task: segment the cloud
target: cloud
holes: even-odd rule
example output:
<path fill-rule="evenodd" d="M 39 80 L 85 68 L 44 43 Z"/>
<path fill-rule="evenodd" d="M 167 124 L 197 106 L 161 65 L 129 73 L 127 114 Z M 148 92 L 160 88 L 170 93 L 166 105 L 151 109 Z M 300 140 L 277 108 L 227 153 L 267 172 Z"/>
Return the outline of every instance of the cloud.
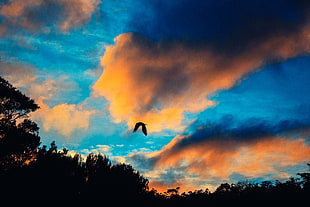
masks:
<path fill-rule="evenodd" d="M 180 165 L 186 168 L 185 174 L 194 175 L 206 182 L 207 187 L 209 183 L 213 184 L 217 180 L 217 185 L 223 182 L 236 182 L 241 180 L 231 181 L 231 176 L 235 174 L 239 174 L 243 177 L 251 180 L 252 178 L 262 177 L 265 179 L 276 179 L 283 178 L 283 172 L 287 167 L 292 168 L 299 164 L 305 164 L 308 160 L 310 153 L 310 148 L 304 139 L 289 140 L 285 138 L 277 137 L 269 137 L 258 142 L 242 143 L 223 141 L 212 141 L 204 143 L 202 145 L 185 148 L 172 154 L 168 157 L 162 156 L 157 164 L 156 168 L 170 169 Z M 285 173 L 290 176 L 295 176 L 289 173 Z M 233 148 L 227 146 L 234 145 Z"/>
<path fill-rule="evenodd" d="M 12 83 L 14 87 L 16 87 L 25 93 L 31 98 L 37 101 L 37 100 L 41 99 L 43 100 L 52 99 L 55 95 L 60 87 L 58 89 L 57 85 L 62 86 L 66 84 L 61 77 L 60 80 L 56 80 L 49 78 L 45 80 L 39 80 L 35 74 L 39 71 L 33 66 L 22 62 L 17 61 L 13 63 L 1 61 L 0 63 L 1 69 L 0 75 Z M 68 88 L 68 84 L 67 87 L 62 88 Z"/>
<path fill-rule="evenodd" d="M 156 168 L 165 168 L 186 167 L 187 173 L 197 175 L 204 179 L 208 179 L 213 178 L 221 180 L 228 180 L 230 175 L 234 173 L 238 173 L 250 178 L 263 176 L 267 174 L 275 173 L 275 174 L 285 167 L 297 165 L 299 163 L 307 162 L 310 155 L 310 148 L 306 143 L 305 139 L 301 138 L 297 139 L 289 139 L 278 137 L 267 137 L 263 139 L 250 142 L 240 142 L 229 140 L 215 140 L 203 142 L 199 144 L 195 144 L 180 148 L 176 150 L 170 148 L 166 148 L 162 151 L 156 164 Z"/>
<path fill-rule="evenodd" d="M 9 62 L 7 62 L 1 59 L 0 63 L 1 71 L 0 70 L 0 75 L 11 82 L 14 86 L 15 87 L 20 88 L 24 88 L 37 82 L 37 78 L 38 77 L 34 76 L 35 68 L 31 65 L 23 63 L 17 61 L 13 63 Z"/>
<path fill-rule="evenodd" d="M 289 0 L 275 1 L 262 0 L 253 2 L 241 0 L 229 1 L 224 0 L 212 1 L 199 0 L 194 2 L 190 0 L 175 1 L 166 1 L 160 0 L 152 2 L 141 1 L 137 0 L 140 10 L 135 10 L 128 19 L 128 23 L 129 31 L 140 31 L 149 36 L 156 39 L 167 38 L 181 38 L 183 37 L 204 40 L 209 46 L 214 51 L 228 55 L 245 50 L 257 43 L 266 41 L 269 38 L 279 34 L 286 34 L 291 35 L 306 24 L 309 16 L 309 2 L 304 0 L 297 0 L 293 1 Z"/>
<path fill-rule="evenodd" d="M 55 79 L 50 77 L 46 77 L 34 66 L 17 60 L 11 64 L 11 62 L 1 61 L 0 64 L 1 70 L 0 75 L 12 83 L 16 87 L 23 92 L 36 101 L 40 100 L 44 100 L 51 105 L 55 105 L 65 101 L 64 99 L 68 100 L 68 96 L 72 93 L 77 94 L 74 96 L 79 96 L 80 89 L 77 84 L 77 83 L 71 80 L 70 77 L 63 75 L 59 76 Z M 75 99 L 71 97 L 70 100 Z"/>
<path fill-rule="evenodd" d="M 45 131 L 56 130 L 60 134 L 66 137 L 70 137 L 71 134 L 76 130 L 88 130 L 91 116 L 97 112 L 94 110 L 83 110 L 83 104 L 69 104 L 65 103 L 59 104 L 53 107 L 50 107 L 43 102 L 43 100 L 39 100 L 38 103 L 41 109 L 34 113 L 32 113 L 31 118 L 42 123 L 43 128 Z"/>
<path fill-rule="evenodd" d="M 302 123 L 295 121 L 281 121 L 271 124 L 262 120 L 252 119 L 239 123 L 229 116 L 225 116 L 218 124 L 212 123 L 201 125 L 194 123 L 188 128 L 190 135 L 178 135 L 160 150 L 155 152 L 149 153 L 141 152 L 132 154 L 128 156 L 128 160 L 135 166 L 142 170 L 142 173 L 152 181 L 150 186 L 160 189 L 164 191 L 168 188 L 179 186 L 184 189 L 189 190 L 200 188 L 205 188 L 211 186 L 212 190 L 216 186 L 223 182 L 237 182 L 242 180 L 231 180 L 236 176 L 240 179 L 240 176 L 250 180 L 259 177 L 266 179 L 279 179 L 286 175 L 286 177 L 293 176 L 292 171 L 287 171 L 287 168 L 293 169 L 297 165 L 304 164 L 309 161 L 310 153 L 310 147 L 308 143 L 309 133 L 309 123 Z"/>
<path fill-rule="evenodd" d="M 222 157 L 229 157 L 233 158 L 241 149 L 251 148 L 252 149 L 256 146 L 268 146 L 268 144 L 274 148 L 276 153 L 277 146 L 276 143 L 278 142 L 280 147 L 283 143 L 283 147 L 286 143 L 294 143 L 303 147 L 307 147 L 305 139 L 308 138 L 307 134 L 309 126 L 309 120 L 304 121 L 302 122 L 294 120 L 286 120 L 272 123 L 267 121 L 253 118 L 239 122 L 235 120 L 232 116 L 226 115 L 217 123 L 210 122 L 204 125 L 198 122 L 191 125 L 187 130 L 192 131 L 189 135 L 178 135 L 157 154 L 152 158 L 156 157 L 156 164 L 161 163 L 170 163 L 176 166 L 184 157 L 193 157 L 194 159 L 202 154 L 215 158 L 219 156 Z M 296 140 L 288 138 L 293 136 Z M 290 150 L 294 153 L 296 151 Z M 190 160 L 189 163 L 193 163 Z"/>
<path fill-rule="evenodd" d="M 110 152 L 111 147 L 108 145 L 96 145 L 98 151 L 100 152 L 107 153 L 109 150 Z"/>
<path fill-rule="evenodd" d="M 94 145 L 96 146 L 91 146 L 91 148 L 89 149 L 85 148 L 87 149 L 83 149 L 80 151 L 84 154 L 81 154 L 86 158 L 88 154 L 92 153 L 97 154 L 98 154 L 111 155 L 111 153 L 109 151 L 111 150 L 111 146 L 107 145 Z"/>
<path fill-rule="evenodd" d="M 207 120 L 203 122 L 199 120 L 196 121 L 191 124 L 184 133 L 190 135 L 182 135 L 181 138 L 176 138 L 170 145 L 173 143 L 175 149 L 185 147 L 189 145 L 195 144 L 199 144 L 201 142 L 219 140 L 224 140 L 240 142 L 246 142 L 255 141 L 266 137 L 281 136 L 287 136 L 295 134 L 299 134 L 303 132 L 310 126 L 310 119 L 301 120 L 303 119 L 279 120 L 268 120 L 260 118 L 251 118 L 239 120 L 231 114 L 227 114 L 221 117 L 218 121 Z M 307 137 L 304 133 L 302 137 Z"/>
<path fill-rule="evenodd" d="M 10 32 L 20 28 L 30 31 L 39 31 L 44 33 L 49 32 L 49 28 L 52 24 L 54 26 L 62 32 L 67 33 L 71 29 L 78 27 L 84 24 L 89 21 L 93 13 L 95 13 L 100 2 L 99 0 L 39 0 L 33 1 L 13 0 L 9 0 L 2 4 L 0 8 L 0 15 L 4 18 L 0 28 L 0 34 L 6 32 Z"/>
<path fill-rule="evenodd" d="M 115 38 L 115 45 L 108 46 L 104 55 L 101 59 L 101 64 L 104 70 L 101 76 L 93 86 L 94 96 L 103 96 L 110 102 L 109 109 L 114 121 L 118 123 L 124 121 L 131 127 L 136 121 L 141 120 L 149 123 L 149 132 L 158 132 L 165 129 L 182 130 L 183 112 L 196 113 L 216 104 L 205 98 L 218 91 L 231 88 L 245 76 L 261 68 L 268 63 L 276 61 L 282 61 L 310 51 L 310 40 L 308 34 L 309 26 L 301 28 L 293 34 L 276 34 L 263 41 L 253 45 L 245 51 L 230 55 L 215 53 L 206 44 L 188 41 L 155 41 L 135 33 L 125 33 Z"/>
<path fill-rule="evenodd" d="M 38 72 L 36 68 L 30 65 L 25 64 L 21 62 L 10 63 L 6 62 L 1 62 L 0 65 L 2 69 L 1 70 L 0 75 L 7 79 L 15 86 L 37 102 L 40 107 L 40 109 L 33 113 L 31 113 L 31 118 L 35 121 L 39 122 L 43 126 L 43 130 L 46 131 L 55 130 L 60 134 L 68 138 L 75 131 L 79 130 L 86 131 L 89 127 L 91 116 L 100 112 L 89 108 L 87 100 L 79 104 L 72 104 L 64 103 L 64 99 L 68 101 L 67 95 L 73 92 L 79 91 L 79 89 L 75 83 L 69 80 L 68 76 L 61 76 L 56 79 L 49 78 L 43 79 L 39 79 L 37 76 Z"/>

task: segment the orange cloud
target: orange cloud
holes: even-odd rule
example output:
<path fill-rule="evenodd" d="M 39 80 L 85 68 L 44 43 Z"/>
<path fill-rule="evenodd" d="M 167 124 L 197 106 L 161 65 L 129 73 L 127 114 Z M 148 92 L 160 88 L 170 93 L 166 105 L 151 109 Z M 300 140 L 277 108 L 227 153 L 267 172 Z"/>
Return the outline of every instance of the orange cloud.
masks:
<path fill-rule="evenodd" d="M 58 26 L 62 32 L 66 33 L 71 29 L 86 23 L 91 17 L 91 16 L 96 10 L 100 2 L 99 0 L 37 0 L 33 1 L 15 0 L 9 0 L 8 2 L 3 4 L 0 9 L 0 15 L 4 17 L 5 20 L 2 26 L 2 30 L 5 31 L 9 27 L 18 26 L 24 28 L 28 30 L 37 30 L 43 27 L 52 24 L 54 24 Z"/>
<path fill-rule="evenodd" d="M 212 52 L 206 44 L 196 47 L 184 42 L 156 42 L 140 35 L 130 33 L 122 34 L 115 38 L 115 45 L 108 46 L 104 55 L 101 59 L 101 64 L 104 70 L 101 76 L 93 86 L 94 96 L 103 96 L 110 102 L 109 110 L 115 122 L 119 123 L 125 121 L 130 128 L 136 121 L 141 120 L 149 123 L 150 131 L 157 132 L 166 129 L 182 129 L 181 125 L 184 111 L 196 113 L 216 104 L 205 98 L 219 90 L 228 89 L 235 85 L 237 81 L 249 73 L 253 72 L 266 63 L 273 61 L 284 60 L 301 54 L 310 51 L 310 43 L 308 33 L 309 29 L 306 27 L 296 34 L 287 36 L 285 34 L 272 37 L 265 41 L 258 44 L 253 43 L 253 47 L 244 52 L 236 54 L 226 55 Z"/>
<path fill-rule="evenodd" d="M 170 188 L 181 187 L 181 192 L 192 190 L 209 188 L 211 190 L 215 190 L 218 185 L 224 182 L 232 182 L 230 176 L 234 174 L 239 174 L 250 180 L 259 177 L 264 177 L 267 179 L 286 179 L 293 175 L 286 171 L 287 168 L 308 162 L 310 157 L 310 147 L 303 138 L 294 139 L 290 139 L 283 137 L 265 137 L 260 139 L 240 142 L 229 140 L 210 140 L 197 144 L 193 144 L 181 147 L 176 147 L 176 144 L 183 138 L 180 136 L 160 150 L 156 152 L 143 154 L 146 159 L 154 163 L 151 168 L 147 169 L 144 175 L 150 179 L 150 188 L 156 188 L 159 192 L 163 192 Z M 167 172 L 174 172 L 171 174 L 167 173 Z"/>
<path fill-rule="evenodd" d="M 8 80 L 15 86 L 19 88 L 37 102 L 40 107 L 40 109 L 30 115 L 36 121 L 40 121 L 45 131 L 55 130 L 60 134 L 68 138 L 75 130 L 86 130 L 89 128 L 90 118 L 98 111 L 94 110 L 86 110 L 84 109 L 87 104 L 87 100 L 86 100 L 80 104 L 73 104 L 61 103 L 51 108 L 46 102 L 54 100 L 52 99 L 57 99 L 57 95 L 71 91 L 78 91 L 79 89 L 75 82 L 71 81 L 65 76 L 61 76 L 56 79 L 48 78 L 43 81 L 37 78 L 34 73 L 36 69 L 30 65 L 18 63 L 13 64 L 4 62 L 1 62 L 0 65 L 2 68 L 0 75 L 1 75 Z"/>
<path fill-rule="evenodd" d="M 68 137 L 76 130 L 86 130 L 88 129 L 91 116 L 97 112 L 94 110 L 84 110 L 82 104 L 78 105 L 72 104 L 67 104 L 65 103 L 57 105 L 52 108 L 45 104 L 41 98 L 38 102 L 39 107 L 40 105 L 40 110 L 31 114 L 31 118 L 37 121 L 41 121 L 44 131 L 56 130 L 60 134 Z"/>
<path fill-rule="evenodd" d="M 236 172 L 248 178 L 260 177 L 269 174 L 280 174 L 282 169 L 309 161 L 310 155 L 310 146 L 306 145 L 306 140 L 302 138 L 296 139 L 290 139 L 279 137 L 268 137 L 257 140 L 242 142 L 226 140 L 218 140 L 206 141 L 202 143 L 190 145 L 181 148 L 175 149 L 173 144 L 168 147 L 163 148 L 160 152 L 157 152 L 157 160 L 154 169 L 162 169 L 184 168 L 186 172 L 184 174 L 194 175 L 199 176 L 200 180 L 204 180 L 207 182 L 215 179 L 220 182 L 229 180 L 229 176 Z"/>

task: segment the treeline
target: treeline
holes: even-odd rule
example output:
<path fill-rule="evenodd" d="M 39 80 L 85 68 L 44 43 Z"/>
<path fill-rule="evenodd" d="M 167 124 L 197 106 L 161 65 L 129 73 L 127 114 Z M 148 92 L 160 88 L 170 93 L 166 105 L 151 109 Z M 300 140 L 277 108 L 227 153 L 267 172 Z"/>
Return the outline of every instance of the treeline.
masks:
<path fill-rule="evenodd" d="M 159 193 L 154 189 L 149 189 L 149 181 L 130 165 L 119 163 L 114 165 L 106 156 L 99 154 L 89 154 L 84 161 L 80 154 L 68 155 L 68 149 L 58 150 L 54 141 L 49 147 L 40 145 L 39 128 L 36 123 L 28 118 L 28 114 L 39 109 L 38 105 L 31 99 L 20 92 L 7 81 L 0 77 L 0 199 L 4 205 L 13 206 L 22 205 L 33 206 L 42 205 L 79 206 L 83 205 L 110 206 L 205 206 L 253 206 L 308 205 L 310 193 L 310 173 L 299 173 L 300 178 L 292 178 L 284 182 L 276 181 L 267 181 L 260 183 L 241 182 L 236 184 L 221 184 L 213 193 L 207 189 L 180 193 L 180 188 L 170 189 L 163 193 Z"/>
<path fill-rule="evenodd" d="M 80 154 L 72 156 L 67 155 L 67 150 L 57 150 L 57 146 L 53 142 L 48 150 L 46 146 L 40 147 L 33 151 L 26 163 L 22 164 L 18 161 L 15 163 L 13 159 L 1 168 L 0 179 L 1 190 L 0 195 L 1 199 L 12 198 L 12 202 L 20 202 L 21 200 L 26 203 L 31 203 L 40 200 L 47 202 L 51 201 L 68 205 L 85 203 L 86 204 L 99 204 L 108 200 L 113 200 L 114 205 L 120 204 L 131 203 L 137 199 L 143 198 L 148 189 L 148 180 L 141 175 L 129 165 L 123 164 L 118 164 L 112 165 L 110 160 L 106 156 L 99 154 L 89 154 L 84 162 Z"/>
<path fill-rule="evenodd" d="M 8 201 L 14 204 L 38 204 L 42 202 L 73 206 L 74 205 L 92 205 L 105 206 L 109 205 L 118 206 L 130 205 L 137 206 L 262 206 L 278 206 L 282 205 L 287 206 L 307 206 L 310 198 L 310 173 L 299 173 L 300 178 L 292 178 L 284 182 L 276 181 L 265 181 L 261 183 L 240 182 L 236 184 L 221 184 L 213 193 L 207 189 L 180 193 L 180 188 L 170 189 L 163 193 L 156 192 L 156 189 L 149 189 L 148 180 L 141 175 L 129 165 L 119 163 L 114 165 L 106 156 L 99 154 L 89 154 L 84 162 L 80 154 L 76 154 L 73 156 L 68 155 L 66 149 L 61 150 L 57 150 L 57 145 L 53 142 L 48 150 L 46 146 L 40 147 L 33 151 L 27 163 L 21 164 L 19 160 L 15 163 L 13 160 L 2 167 L 0 174 L 0 196 L 2 201 Z"/>
<path fill-rule="evenodd" d="M 178 191 L 170 191 L 170 193 L 166 192 L 160 195 L 166 200 L 166 204 L 173 206 L 239 206 L 308 206 L 310 197 L 310 173 L 297 173 L 301 178 L 294 178 L 292 177 L 288 180 L 283 182 L 277 181 L 264 181 L 260 183 L 252 183 L 247 181 L 229 184 L 227 183 L 221 184 L 214 192 L 210 192 L 208 189 L 204 190 L 197 190 L 186 193 L 179 194 Z"/>

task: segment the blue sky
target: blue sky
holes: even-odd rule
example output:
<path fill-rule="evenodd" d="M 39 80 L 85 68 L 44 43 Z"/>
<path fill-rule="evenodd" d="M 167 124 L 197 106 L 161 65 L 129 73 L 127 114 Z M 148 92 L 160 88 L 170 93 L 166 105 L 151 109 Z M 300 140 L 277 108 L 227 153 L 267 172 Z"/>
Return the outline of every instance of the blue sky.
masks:
<path fill-rule="evenodd" d="M 196 1 L 184 0 L 180 1 L 82 0 L 40 0 L 24 3 L 19 0 L 1 0 L 0 5 L 0 75 L 34 99 L 42 107 L 30 117 L 39 124 L 42 144 L 48 144 L 55 139 L 59 148 L 66 147 L 71 151 L 86 155 L 91 152 L 107 154 L 112 160 L 131 164 L 151 181 L 150 185 L 160 190 L 178 186 L 184 191 L 207 187 L 212 188 L 223 182 L 236 182 L 241 179 L 256 180 L 288 178 L 305 169 L 310 156 L 309 138 L 310 112 L 309 56 L 310 40 L 309 2 L 303 0 L 263 1 Z M 149 136 L 144 136 L 141 132 L 131 133 L 136 121 L 148 123 Z"/>

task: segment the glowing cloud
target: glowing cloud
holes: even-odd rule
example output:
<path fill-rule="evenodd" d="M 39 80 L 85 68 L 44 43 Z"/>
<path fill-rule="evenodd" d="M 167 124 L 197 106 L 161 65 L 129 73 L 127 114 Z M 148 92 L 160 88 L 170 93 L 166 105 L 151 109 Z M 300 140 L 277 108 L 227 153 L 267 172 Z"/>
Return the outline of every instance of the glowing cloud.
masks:
<path fill-rule="evenodd" d="M 271 175 L 270 179 L 274 177 L 288 178 L 293 175 L 284 172 L 285 168 L 294 166 L 309 161 L 310 153 L 310 146 L 307 145 L 306 140 L 302 138 L 296 139 L 289 139 L 281 137 L 265 137 L 265 138 L 253 141 L 245 142 L 240 142 L 229 140 L 215 140 L 186 146 L 186 147 L 174 149 L 175 145 L 173 144 L 176 140 L 173 141 L 158 152 L 144 155 L 146 160 L 154 161 L 153 166 L 146 171 L 145 175 L 151 179 L 150 186 L 155 188 L 162 192 L 172 187 L 181 187 L 182 191 L 209 187 L 213 191 L 215 186 L 223 182 L 230 182 L 231 175 L 238 174 L 243 176 L 249 179 Z M 166 172 L 175 172 L 167 178 Z M 183 177 L 180 179 L 176 179 L 180 172 Z M 182 137 L 178 137 L 175 139 L 182 139 Z M 216 179 L 217 183 L 213 183 Z M 135 155 L 131 155 L 133 158 Z"/>
<path fill-rule="evenodd" d="M 110 102 L 109 109 L 114 121 L 118 123 L 124 121 L 131 127 L 136 121 L 141 120 L 149 123 L 150 132 L 156 132 L 166 129 L 182 129 L 183 112 L 198 112 L 215 103 L 205 98 L 219 90 L 230 88 L 245 75 L 256 70 L 268 62 L 283 60 L 293 57 L 309 50 L 310 48 L 308 33 L 308 29 L 304 28 L 297 34 L 288 36 L 284 35 L 277 35 L 259 43 L 246 51 L 228 56 L 213 52 L 204 44 L 194 47 L 196 43 L 188 43 L 183 41 L 157 42 L 140 35 L 132 33 L 126 33 L 118 36 L 115 40 L 116 44 L 107 47 L 104 55 L 101 59 L 101 64 L 104 70 L 101 76 L 93 87 L 95 96 L 103 96 Z"/>
<path fill-rule="evenodd" d="M 5 62 L 1 62 L 0 65 L 2 69 L 0 75 L 6 78 L 33 98 L 40 107 L 40 109 L 31 114 L 31 118 L 42 126 L 44 131 L 56 130 L 60 134 L 68 138 L 76 131 L 80 130 L 85 131 L 89 128 L 90 120 L 93 114 L 100 112 L 93 110 L 84 108 L 89 108 L 87 99 L 78 104 L 69 104 L 65 102 L 68 100 L 67 93 L 75 93 L 80 90 L 75 82 L 71 80 L 66 76 L 60 76 L 56 79 L 48 78 L 44 80 L 38 78 L 35 74 L 37 70 L 36 68 L 30 65 L 19 63 L 12 64 Z M 53 105 L 53 107 L 49 106 Z"/>
<path fill-rule="evenodd" d="M 301 123 L 290 121 L 286 121 L 272 124 L 258 120 L 254 123 L 247 121 L 241 123 L 233 122 L 233 119 L 231 124 L 222 122 L 219 124 L 209 124 L 197 127 L 195 131 L 189 135 L 178 135 L 167 144 L 161 150 L 149 153 L 140 152 L 129 155 L 127 158 L 145 172 L 143 173 L 152 180 L 151 186 L 164 190 L 167 186 L 174 187 L 179 186 L 184 189 L 188 189 L 190 186 L 195 185 L 192 189 L 204 187 L 215 186 L 223 182 L 231 182 L 232 176 L 237 174 L 248 179 L 253 179 L 259 177 L 264 177 L 265 179 L 286 178 L 293 176 L 286 170 L 300 164 L 304 164 L 309 161 L 310 153 L 310 147 L 307 142 L 309 135 L 309 127 L 302 127 Z"/>
<path fill-rule="evenodd" d="M 156 164 L 158 168 L 170 168 L 186 166 L 188 172 L 199 176 L 206 179 L 215 177 L 226 181 L 232 173 L 239 173 L 249 178 L 262 176 L 269 173 L 277 173 L 281 169 L 285 167 L 295 165 L 299 163 L 307 162 L 310 155 L 310 148 L 302 138 L 291 140 L 279 137 L 267 137 L 263 139 L 251 142 L 240 142 L 224 140 L 216 140 L 188 146 L 177 150 L 166 148 L 160 153 L 159 158 Z"/>
<path fill-rule="evenodd" d="M 41 100 L 39 100 L 38 103 L 41 109 L 31 115 L 32 118 L 37 121 L 41 121 L 45 131 L 56 130 L 60 134 L 68 137 L 72 134 L 74 130 L 87 130 L 89 126 L 90 119 L 93 114 L 95 114 L 95 110 L 84 110 L 83 105 L 67 104 L 65 103 L 57 105 L 51 108 L 47 105 Z"/>

